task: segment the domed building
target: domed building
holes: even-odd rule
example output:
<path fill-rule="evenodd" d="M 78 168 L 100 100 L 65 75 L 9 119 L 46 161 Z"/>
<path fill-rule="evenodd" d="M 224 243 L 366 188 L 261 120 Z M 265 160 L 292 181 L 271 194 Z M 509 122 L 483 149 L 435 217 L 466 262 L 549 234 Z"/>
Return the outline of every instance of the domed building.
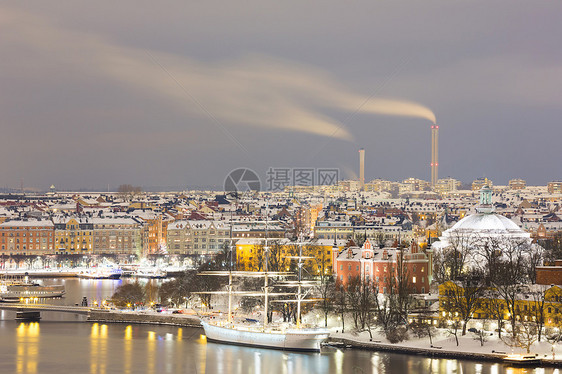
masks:
<path fill-rule="evenodd" d="M 486 185 L 480 191 L 480 204 L 477 208 L 477 213 L 468 216 L 462 219 L 449 229 L 443 232 L 438 241 L 432 244 L 432 248 L 436 250 L 445 248 L 456 242 L 461 238 L 463 242 L 469 243 L 473 246 L 477 242 L 483 242 L 487 239 L 491 239 L 514 240 L 521 242 L 531 243 L 530 234 L 521 229 L 518 225 L 511 220 L 501 215 L 494 213 L 494 208 L 492 204 L 492 189 Z"/>

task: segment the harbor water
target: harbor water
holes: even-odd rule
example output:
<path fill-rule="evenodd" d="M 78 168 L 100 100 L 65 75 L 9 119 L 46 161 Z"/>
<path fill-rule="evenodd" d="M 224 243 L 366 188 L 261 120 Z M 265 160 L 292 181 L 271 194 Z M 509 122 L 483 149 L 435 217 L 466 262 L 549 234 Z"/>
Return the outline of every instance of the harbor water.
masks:
<path fill-rule="evenodd" d="M 321 373 L 451 373 L 476 374 L 559 373 L 559 369 L 548 368 L 526 369 L 508 367 L 504 364 L 450 359 L 435 359 L 426 357 L 348 349 L 324 348 L 321 353 L 296 353 L 225 345 L 206 342 L 202 329 L 138 324 L 108 324 L 87 322 L 84 316 L 50 312 L 42 312 L 42 322 L 18 322 L 14 320 L 15 312 L 0 310 L 0 373 L 213 373 L 261 373 L 266 374 Z M 121 281 L 122 280 L 46 279 L 41 281 L 45 284 L 66 284 L 67 296 L 52 303 L 72 305 L 80 303 L 83 297 L 100 302 L 111 296 Z"/>

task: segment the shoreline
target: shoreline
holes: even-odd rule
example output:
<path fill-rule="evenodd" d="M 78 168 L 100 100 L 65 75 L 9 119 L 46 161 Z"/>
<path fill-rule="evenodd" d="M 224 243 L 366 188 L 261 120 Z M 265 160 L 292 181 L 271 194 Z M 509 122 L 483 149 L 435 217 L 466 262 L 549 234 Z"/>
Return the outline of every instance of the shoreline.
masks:
<path fill-rule="evenodd" d="M 426 348 L 415 347 L 403 345 L 378 342 L 356 340 L 343 337 L 334 336 L 330 336 L 327 343 L 338 343 L 344 345 L 344 349 L 358 349 L 379 352 L 385 352 L 439 358 L 460 359 L 474 361 L 485 361 L 490 362 L 505 363 L 504 359 L 508 353 L 490 353 L 459 351 L 434 347 Z M 197 328 L 201 328 L 200 320 L 198 316 L 175 314 L 153 314 L 134 312 L 121 312 L 101 310 L 92 310 L 87 318 L 87 322 L 112 323 L 123 323 L 144 324 L 167 325 Z M 541 362 L 537 364 L 526 364 L 525 367 L 562 367 L 562 360 L 555 360 L 544 355 L 541 358 L 537 353 L 536 357 Z M 339 349 L 339 347 L 333 347 Z"/>
<path fill-rule="evenodd" d="M 435 347 L 423 348 L 400 345 L 388 343 L 359 341 L 341 337 L 330 337 L 329 342 L 343 343 L 346 349 L 358 349 L 372 351 L 378 351 L 411 355 L 416 355 L 434 358 L 445 358 L 460 359 L 474 361 L 484 361 L 502 363 L 513 366 L 537 368 L 544 367 L 562 367 L 562 360 L 554 360 L 546 355 L 542 357 L 538 354 L 534 354 L 540 362 L 539 364 L 526 364 L 518 365 L 508 364 L 503 360 L 509 355 L 506 353 L 492 353 L 472 352 L 449 350 Z"/>

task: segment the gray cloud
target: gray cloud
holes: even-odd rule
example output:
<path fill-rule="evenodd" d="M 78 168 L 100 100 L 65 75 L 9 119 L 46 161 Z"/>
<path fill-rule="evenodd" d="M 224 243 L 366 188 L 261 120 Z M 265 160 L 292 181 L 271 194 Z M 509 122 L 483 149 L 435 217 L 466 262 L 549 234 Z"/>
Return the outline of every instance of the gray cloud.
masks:
<path fill-rule="evenodd" d="M 400 178 L 413 175 L 427 178 L 429 147 L 425 133 L 435 110 L 441 127 L 441 172 L 467 181 L 484 173 L 505 183 L 510 176 L 528 177 L 532 184 L 559 178 L 560 168 L 551 160 L 559 158 L 560 88 L 562 84 L 562 58 L 556 37 L 562 32 L 558 19 L 560 3 L 531 3 L 513 0 L 507 12 L 504 2 L 476 1 L 468 3 L 437 1 L 393 3 L 363 2 L 353 5 L 337 2 L 313 1 L 298 5 L 250 1 L 245 8 L 235 3 L 165 1 L 144 6 L 128 0 L 115 4 L 101 1 L 94 7 L 79 1 L 62 0 L 56 8 L 47 3 L 21 4 L 1 8 L 0 110 L 3 117 L 3 137 L 0 141 L 3 158 L 11 160 L 0 168 L 9 185 L 18 184 L 21 176 L 31 183 L 46 186 L 58 181 L 69 186 L 94 185 L 97 181 L 156 184 L 155 179 L 173 179 L 175 184 L 183 184 L 188 176 L 199 184 L 217 183 L 229 169 L 250 162 L 263 169 L 276 164 L 307 166 L 311 163 L 356 165 L 356 148 L 365 146 L 368 156 L 367 177 Z"/>

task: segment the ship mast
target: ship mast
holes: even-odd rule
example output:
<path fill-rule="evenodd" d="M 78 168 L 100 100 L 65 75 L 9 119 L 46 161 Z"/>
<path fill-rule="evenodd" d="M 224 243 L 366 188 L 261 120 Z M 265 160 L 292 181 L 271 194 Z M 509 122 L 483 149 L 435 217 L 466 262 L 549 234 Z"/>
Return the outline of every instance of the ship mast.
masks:
<path fill-rule="evenodd" d="M 269 250 L 268 241 L 268 203 L 266 203 L 265 212 L 266 216 L 265 223 L 265 234 L 264 257 L 265 262 L 264 267 L 264 310 L 263 329 L 265 330 L 267 324 L 268 314 L 268 254 Z"/>
<path fill-rule="evenodd" d="M 230 231 L 229 229 L 230 239 L 229 246 L 230 252 L 229 269 L 228 292 L 228 324 L 232 324 L 232 277 L 233 255 L 233 235 L 232 237 L 233 229 L 233 213 L 231 207 L 230 222 Z"/>
<path fill-rule="evenodd" d="M 298 268 L 298 282 L 297 303 L 297 328 L 301 328 L 301 310 L 302 288 L 302 265 L 303 267 L 302 258 L 302 240 L 299 240 L 299 247 Z"/>

